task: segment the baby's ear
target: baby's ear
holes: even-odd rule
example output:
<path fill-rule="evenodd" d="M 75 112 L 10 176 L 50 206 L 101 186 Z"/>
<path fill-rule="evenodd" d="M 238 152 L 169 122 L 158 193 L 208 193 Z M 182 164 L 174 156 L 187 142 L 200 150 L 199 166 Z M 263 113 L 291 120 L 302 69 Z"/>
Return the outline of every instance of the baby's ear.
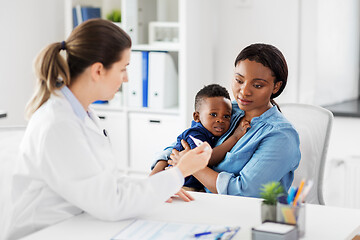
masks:
<path fill-rule="evenodd" d="M 199 112 L 195 111 L 194 113 L 193 111 L 193 118 L 195 122 L 200 122 Z"/>

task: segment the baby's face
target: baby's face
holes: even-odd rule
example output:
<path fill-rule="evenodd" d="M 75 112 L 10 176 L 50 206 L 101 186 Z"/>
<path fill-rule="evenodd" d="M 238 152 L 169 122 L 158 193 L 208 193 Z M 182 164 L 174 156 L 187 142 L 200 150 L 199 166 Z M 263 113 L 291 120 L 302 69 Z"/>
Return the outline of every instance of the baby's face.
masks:
<path fill-rule="evenodd" d="M 225 133 L 229 129 L 230 125 L 232 106 L 230 100 L 223 97 L 212 97 L 208 98 L 204 98 L 201 103 L 199 111 L 198 118 L 194 120 L 200 123 L 209 131 L 215 136 L 219 137 Z"/>

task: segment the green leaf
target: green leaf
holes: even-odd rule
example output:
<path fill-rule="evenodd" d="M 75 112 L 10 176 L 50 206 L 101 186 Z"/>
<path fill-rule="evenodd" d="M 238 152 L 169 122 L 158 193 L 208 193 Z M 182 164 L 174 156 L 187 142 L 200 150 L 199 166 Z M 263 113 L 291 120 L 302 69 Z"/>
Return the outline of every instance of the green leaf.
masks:
<path fill-rule="evenodd" d="M 112 10 L 112 12 L 106 15 L 106 18 L 111 21 L 116 22 L 121 22 L 121 10 L 119 9 L 116 9 Z"/>
<path fill-rule="evenodd" d="M 274 205 L 277 203 L 277 196 L 285 192 L 284 191 L 283 186 L 278 182 L 273 181 L 266 184 L 263 184 L 261 189 L 260 190 L 260 195 L 264 200 L 264 202 L 265 204 Z"/>

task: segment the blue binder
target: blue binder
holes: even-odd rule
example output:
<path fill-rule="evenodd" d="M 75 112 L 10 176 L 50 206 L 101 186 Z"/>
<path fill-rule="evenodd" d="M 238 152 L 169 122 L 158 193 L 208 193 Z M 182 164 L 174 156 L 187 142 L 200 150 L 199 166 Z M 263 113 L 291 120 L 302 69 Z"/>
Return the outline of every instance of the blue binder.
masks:
<path fill-rule="evenodd" d="M 79 23 L 78 19 L 83 21 L 82 22 L 83 22 L 90 19 L 95 18 L 101 18 L 101 9 L 96 7 L 84 7 L 76 6 L 78 7 L 73 7 L 72 11 L 73 19 L 73 26 L 74 28 L 81 23 L 80 21 Z M 80 9 L 78 12 L 77 8 Z M 79 14 L 80 16 L 77 15 Z"/>
<path fill-rule="evenodd" d="M 145 51 L 143 51 L 142 54 L 142 82 L 143 92 L 142 90 L 143 96 L 143 107 L 148 107 L 148 78 L 149 60 L 149 52 Z"/>
<path fill-rule="evenodd" d="M 78 20 L 75 6 L 72 10 L 73 20 L 73 28 L 75 28 L 78 24 Z"/>
<path fill-rule="evenodd" d="M 92 7 L 81 7 L 82 19 L 84 21 L 94 18 L 99 18 L 101 17 L 101 13 L 100 8 Z"/>

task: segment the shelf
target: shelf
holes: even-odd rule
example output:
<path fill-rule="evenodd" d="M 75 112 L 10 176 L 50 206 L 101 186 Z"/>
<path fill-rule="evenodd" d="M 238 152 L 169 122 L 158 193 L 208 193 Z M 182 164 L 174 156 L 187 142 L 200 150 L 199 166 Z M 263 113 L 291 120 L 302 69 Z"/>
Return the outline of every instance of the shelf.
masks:
<path fill-rule="evenodd" d="M 8 114 L 4 111 L 0 110 L 0 118 L 5 118 L 7 115 Z"/>
<path fill-rule="evenodd" d="M 356 99 L 354 100 L 346 101 L 341 103 L 324 106 L 324 107 L 332 112 L 333 112 L 334 116 L 351 117 L 353 117 L 360 118 L 360 99 Z"/>
<path fill-rule="evenodd" d="M 125 112 L 131 112 L 144 113 L 159 114 L 176 115 L 180 114 L 179 108 L 178 107 L 162 109 L 141 108 L 132 108 L 121 106 L 116 106 L 109 104 L 91 104 L 92 108 L 96 110 L 116 111 Z"/>
<path fill-rule="evenodd" d="M 163 114 L 175 115 L 178 115 L 180 113 L 178 108 L 177 107 L 175 108 L 160 109 L 142 108 L 127 108 L 125 109 L 129 112 L 148 113 Z"/>
<path fill-rule="evenodd" d="M 179 50 L 179 44 L 173 43 L 175 44 L 169 44 L 165 43 L 163 44 L 156 44 L 152 45 L 146 44 L 142 44 L 134 45 L 132 46 L 132 50 L 139 51 L 159 51 L 174 52 L 178 52 Z"/>

